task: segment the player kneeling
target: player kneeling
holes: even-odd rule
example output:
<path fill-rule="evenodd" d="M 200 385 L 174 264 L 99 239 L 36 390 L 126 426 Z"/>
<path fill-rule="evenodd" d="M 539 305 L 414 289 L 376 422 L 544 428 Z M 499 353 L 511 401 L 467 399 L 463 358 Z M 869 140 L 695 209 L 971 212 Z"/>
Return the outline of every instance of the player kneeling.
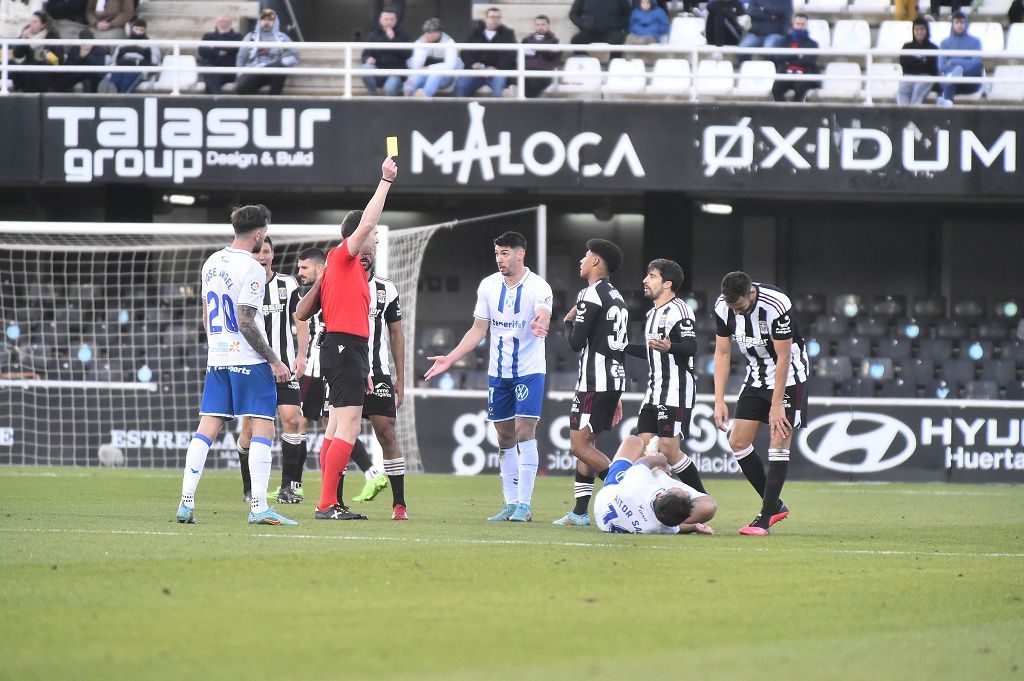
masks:
<path fill-rule="evenodd" d="M 609 469 L 605 484 L 596 496 L 594 513 L 599 529 L 606 532 L 642 534 L 714 534 L 713 529 L 704 524 L 713 518 L 717 510 L 717 503 L 709 495 L 702 493 L 670 476 L 666 457 L 659 453 L 644 455 L 644 443 L 638 436 L 629 436 L 623 441 Z"/>

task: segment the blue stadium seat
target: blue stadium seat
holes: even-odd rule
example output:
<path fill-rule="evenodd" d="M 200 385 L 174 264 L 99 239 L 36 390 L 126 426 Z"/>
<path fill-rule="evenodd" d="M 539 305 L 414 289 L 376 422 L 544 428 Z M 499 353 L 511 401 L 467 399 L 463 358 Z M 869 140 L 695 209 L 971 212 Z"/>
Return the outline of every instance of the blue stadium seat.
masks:
<path fill-rule="evenodd" d="M 865 311 L 865 306 L 860 294 L 838 294 L 833 302 L 832 311 L 834 315 L 838 317 L 853 318 L 861 316 Z"/>
<path fill-rule="evenodd" d="M 679 295 L 691 308 L 695 314 L 699 312 L 710 311 L 708 307 L 708 297 L 706 293 L 701 291 L 693 291 Z"/>
<path fill-rule="evenodd" d="M 853 374 L 851 361 L 849 357 L 837 356 L 839 357 L 826 357 L 819 359 L 815 369 L 818 376 L 827 377 L 838 380 L 852 377 Z"/>
<path fill-rule="evenodd" d="M 951 399 L 957 399 L 960 394 L 958 387 L 950 384 L 946 381 L 941 379 L 933 379 L 922 386 L 923 390 L 923 397 L 928 398 Z"/>
<path fill-rule="evenodd" d="M 999 387 L 995 381 L 979 380 L 969 382 L 965 387 L 964 396 L 968 399 L 988 399 L 990 400 L 999 399 Z"/>
<path fill-rule="evenodd" d="M 961 341 L 961 347 L 960 356 L 975 361 L 979 361 L 986 359 L 994 358 L 996 354 L 996 348 L 994 342 L 990 340 L 976 339 L 978 340 L 967 340 Z"/>
<path fill-rule="evenodd" d="M 895 378 L 895 367 L 893 359 L 889 358 L 872 358 L 863 360 L 860 369 L 860 374 L 862 378 L 878 381 L 890 380 Z"/>
<path fill-rule="evenodd" d="M 874 354 L 879 357 L 888 357 L 897 360 L 909 359 L 912 354 L 912 342 L 904 338 L 884 338 L 879 340 Z"/>

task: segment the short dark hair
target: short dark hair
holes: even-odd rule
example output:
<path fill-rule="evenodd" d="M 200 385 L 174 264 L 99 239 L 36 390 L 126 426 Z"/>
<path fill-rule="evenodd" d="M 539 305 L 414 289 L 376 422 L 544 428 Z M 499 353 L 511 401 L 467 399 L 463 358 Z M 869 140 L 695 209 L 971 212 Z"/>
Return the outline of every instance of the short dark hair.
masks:
<path fill-rule="evenodd" d="M 232 210 L 231 217 L 231 222 L 235 232 L 238 235 L 246 234 L 258 229 L 265 228 L 270 224 L 271 216 L 271 211 L 261 204 L 255 204 L 238 207 Z"/>
<path fill-rule="evenodd" d="M 670 526 L 677 526 L 684 522 L 693 513 L 693 503 L 687 496 L 676 494 L 665 494 L 653 502 L 653 508 L 655 516 L 663 525 Z"/>
<path fill-rule="evenodd" d="M 547 22 L 550 23 L 550 20 L 548 16 L 544 14 L 540 14 L 535 17 L 535 20 L 542 20 Z"/>
<path fill-rule="evenodd" d="M 343 239 L 351 236 L 358 227 L 363 215 L 363 210 L 353 210 L 344 216 L 341 226 Z"/>
<path fill-rule="evenodd" d="M 140 27 L 147 28 L 148 26 L 146 19 L 139 18 L 132 22 L 132 27 Z"/>
<path fill-rule="evenodd" d="M 800 17 L 806 20 L 810 20 L 807 14 L 800 12 L 802 13 L 795 13 L 793 16 L 794 19 Z"/>
<path fill-rule="evenodd" d="M 315 247 L 308 247 L 300 252 L 298 258 L 300 260 L 310 260 L 317 264 L 325 264 L 326 260 L 326 257 L 322 249 Z"/>
<path fill-rule="evenodd" d="M 511 248 L 521 248 L 525 250 L 527 246 L 526 238 L 520 233 L 513 231 L 507 231 L 493 240 L 495 246 Z"/>
<path fill-rule="evenodd" d="M 94 35 L 93 31 L 88 28 L 84 28 L 79 32 L 78 38 L 83 40 L 94 39 L 95 35 Z"/>
<path fill-rule="evenodd" d="M 735 271 L 729 273 L 723 278 L 721 288 L 722 294 L 727 304 L 733 304 L 740 298 L 749 295 L 752 284 L 752 280 L 749 275 L 741 271 Z"/>
<path fill-rule="evenodd" d="M 586 246 L 587 250 L 601 258 L 604 262 L 607 270 L 609 274 L 616 272 L 621 265 L 624 257 L 622 250 L 614 243 L 607 240 L 594 238 L 587 241 Z"/>
<path fill-rule="evenodd" d="M 270 237 L 266 236 L 264 239 L 263 243 L 264 243 L 269 246 L 272 251 L 275 251 L 274 246 L 272 241 Z"/>
<path fill-rule="evenodd" d="M 655 259 L 648 264 L 647 271 L 649 274 L 652 269 L 657 269 L 664 281 L 670 281 L 672 285 L 671 289 L 674 293 L 678 291 L 684 280 L 684 273 L 680 265 L 674 261 L 667 259 Z"/>

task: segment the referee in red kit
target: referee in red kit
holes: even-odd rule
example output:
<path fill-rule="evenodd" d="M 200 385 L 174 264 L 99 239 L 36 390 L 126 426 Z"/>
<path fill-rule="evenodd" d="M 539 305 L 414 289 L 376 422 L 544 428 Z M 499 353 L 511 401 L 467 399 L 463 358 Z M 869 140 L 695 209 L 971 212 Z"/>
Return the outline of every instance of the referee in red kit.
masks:
<path fill-rule="evenodd" d="M 366 519 L 363 515 L 350 512 L 340 505 L 337 495 L 338 482 L 350 459 L 353 445 L 359 433 L 360 419 L 370 371 L 368 353 L 370 295 L 367 277 L 358 257 L 362 254 L 375 255 L 377 240 L 377 225 L 391 185 L 397 175 L 397 166 L 390 156 L 382 164 L 382 178 L 374 194 L 363 211 L 350 211 L 341 223 L 343 241 L 328 253 L 325 271 L 320 280 L 300 302 L 296 312 L 300 320 L 307 320 L 322 306 L 326 334 L 320 345 L 321 370 L 329 389 L 330 414 L 321 452 L 322 487 L 314 518 L 328 520 L 347 520 Z"/>

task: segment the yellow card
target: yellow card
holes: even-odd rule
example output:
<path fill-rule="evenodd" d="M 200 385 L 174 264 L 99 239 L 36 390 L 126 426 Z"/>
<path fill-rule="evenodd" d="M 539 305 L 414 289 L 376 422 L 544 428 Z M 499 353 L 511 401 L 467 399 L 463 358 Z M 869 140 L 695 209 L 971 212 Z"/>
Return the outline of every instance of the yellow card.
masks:
<path fill-rule="evenodd" d="M 399 156 L 398 145 L 398 136 L 390 136 L 386 138 L 387 154 L 388 156 L 393 158 Z"/>

